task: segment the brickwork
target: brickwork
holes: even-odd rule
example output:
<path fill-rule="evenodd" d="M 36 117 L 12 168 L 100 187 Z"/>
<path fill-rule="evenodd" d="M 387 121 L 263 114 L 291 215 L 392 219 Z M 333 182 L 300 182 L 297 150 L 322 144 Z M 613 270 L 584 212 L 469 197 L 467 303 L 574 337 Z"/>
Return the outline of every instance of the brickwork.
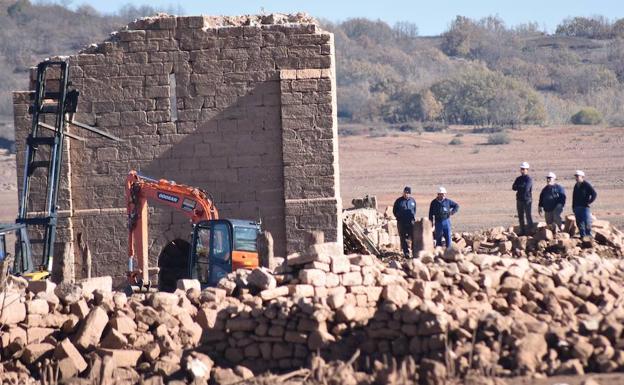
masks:
<path fill-rule="evenodd" d="M 120 144 L 73 127 L 69 131 L 86 138 L 85 142 L 72 140 L 64 159 L 60 209 L 68 219 L 60 229 L 58 242 L 73 242 L 80 233 L 93 252 L 93 273 L 121 276 L 125 273 L 127 237 L 123 184 L 128 170 L 135 169 L 146 175 L 201 187 L 212 194 L 223 218 L 262 218 L 264 227 L 274 236 L 276 255 L 284 255 L 299 248 L 309 231 L 322 230 L 327 241 L 340 239 L 336 109 L 333 35 L 323 31 L 311 20 L 300 16 L 270 15 L 261 17 L 222 18 L 165 16 L 138 20 L 106 41 L 70 57 L 70 81 L 81 93 L 76 120 L 95 126 L 124 139 Z M 165 243 L 177 238 L 189 239 L 190 226 L 183 216 L 152 204 L 150 220 L 150 258 L 153 265 Z M 23 169 L 23 143 L 30 129 L 28 92 L 15 92 L 14 100 L 18 172 L 20 187 Z"/>

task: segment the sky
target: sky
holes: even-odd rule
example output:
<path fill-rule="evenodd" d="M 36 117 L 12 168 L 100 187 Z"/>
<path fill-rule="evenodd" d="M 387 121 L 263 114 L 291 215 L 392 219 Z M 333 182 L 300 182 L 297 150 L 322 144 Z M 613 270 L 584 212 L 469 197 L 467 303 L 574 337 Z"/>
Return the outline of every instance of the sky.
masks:
<path fill-rule="evenodd" d="M 479 18 L 491 15 L 496 15 L 503 19 L 508 26 L 529 22 L 536 22 L 548 32 L 553 32 L 559 22 L 570 16 L 582 16 L 603 15 L 610 19 L 624 18 L 624 0 L 442 0 L 368 0 L 352 1 L 330 0 L 262 0 L 189 0 L 185 1 L 173 0 L 136 0 L 131 2 L 134 6 L 145 5 L 166 9 L 170 7 L 183 9 L 186 14 L 225 15 L 254 14 L 260 13 L 304 11 L 318 18 L 339 21 L 355 17 L 365 17 L 371 19 L 380 19 L 392 24 L 398 21 L 408 21 L 417 24 L 421 35 L 436 35 L 445 31 L 451 21 L 457 15 Z M 78 0 L 68 0 L 73 7 L 82 4 L 88 4 L 101 12 L 110 13 L 129 3 L 129 0 L 86 1 Z"/>

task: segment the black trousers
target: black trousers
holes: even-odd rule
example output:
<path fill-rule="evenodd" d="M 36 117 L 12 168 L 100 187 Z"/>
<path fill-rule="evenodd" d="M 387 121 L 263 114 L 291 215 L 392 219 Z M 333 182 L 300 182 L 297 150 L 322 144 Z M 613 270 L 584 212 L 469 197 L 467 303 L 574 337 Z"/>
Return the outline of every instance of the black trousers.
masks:
<path fill-rule="evenodd" d="M 410 250 L 407 241 L 408 239 L 413 242 L 413 223 L 404 223 L 398 222 L 397 225 L 400 239 L 401 247 L 402 251 L 405 256 L 410 256 Z"/>
<path fill-rule="evenodd" d="M 521 234 L 527 234 L 527 230 L 532 230 L 533 226 L 533 222 L 531 212 L 532 201 L 517 201 L 517 211 L 519 220 L 520 230 Z"/>

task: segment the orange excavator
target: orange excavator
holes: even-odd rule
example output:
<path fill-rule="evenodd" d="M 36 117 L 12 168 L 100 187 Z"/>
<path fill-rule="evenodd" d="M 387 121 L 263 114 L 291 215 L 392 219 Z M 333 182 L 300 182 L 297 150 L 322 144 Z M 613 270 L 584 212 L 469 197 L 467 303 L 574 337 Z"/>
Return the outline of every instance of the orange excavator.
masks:
<path fill-rule="evenodd" d="M 198 279 L 203 286 L 214 286 L 223 276 L 239 268 L 252 269 L 259 266 L 259 262 L 256 240 L 261 227 L 257 222 L 246 220 L 221 219 L 210 195 L 204 190 L 163 179 L 158 180 L 143 176 L 131 170 L 127 176 L 125 189 L 127 205 L 128 225 L 128 277 L 130 285 L 143 289 L 152 286 L 149 277 L 150 270 L 148 262 L 148 201 L 159 202 L 175 209 L 189 218 L 193 226 L 193 233 L 190 248 L 170 243 L 159 259 L 158 273 L 160 290 L 175 290 L 177 279 L 188 278 Z"/>

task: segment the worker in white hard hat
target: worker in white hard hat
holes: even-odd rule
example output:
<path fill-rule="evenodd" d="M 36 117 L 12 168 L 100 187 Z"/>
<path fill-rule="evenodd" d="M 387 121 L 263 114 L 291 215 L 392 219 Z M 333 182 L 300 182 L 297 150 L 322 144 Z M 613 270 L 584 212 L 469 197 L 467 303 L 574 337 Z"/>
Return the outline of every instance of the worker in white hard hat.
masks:
<path fill-rule="evenodd" d="M 542 190 L 540 194 L 538 206 L 538 211 L 541 216 L 544 212 L 547 225 L 552 227 L 555 233 L 562 229 L 562 221 L 561 216 L 566 200 L 566 196 L 564 188 L 555 182 L 556 176 L 554 172 L 549 172 L 546 176 L 546 185 Z"/>
<path fill-rule="evenodd" d="M 442 246 L 442 238 L 444 238 L 447 249 L 451 246 L 452 242 L 451 235 L 451 224 L 450 217 L 459 211 L 459 206 L 457 203 L 447 198 L 447 190 L 441 186 L 438 189 L 436 198 L 431 201 L 429 212 L 429 220 L 433 222 L 435 230 L 436 246 Z"/>
<path fill-rule="evenodd" d="M 516 178 L 512 186 L 512 190 L 516 191 L 517 211 L 520 228 L 520 235 L 527 235 L 533 230 L 533 224 L 531 212 L 532 198 L 532 178 L 528 175 L 530 166 L 528 162 L 522 162 L 520 166 L 520 171 L 521 175 Z"/>
<path fill-rule="evenodd" d="M 576 183 L 573 192 L 573 199 L 572 206 L 580 236 L 582 238 L 592 236 L 591 231 L 592 221 L 591 216 L 590 205 L 595 201 L 597 194 L 594 188 L 589 182 L 585 180 L 585 173 L 581 170 L 576 170 L 575 175 Z"/>

